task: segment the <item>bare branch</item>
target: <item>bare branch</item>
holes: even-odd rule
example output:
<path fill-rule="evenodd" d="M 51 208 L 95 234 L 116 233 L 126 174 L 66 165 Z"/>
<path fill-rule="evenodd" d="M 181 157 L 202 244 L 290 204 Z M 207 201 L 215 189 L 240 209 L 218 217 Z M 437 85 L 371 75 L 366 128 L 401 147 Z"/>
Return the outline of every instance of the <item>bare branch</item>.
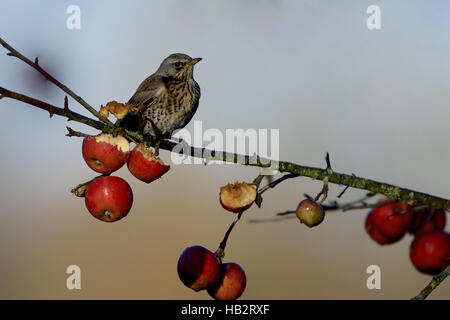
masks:
<path fill-rule="evenodd" d="M 266 191 L 271 188 L 273 188 L 283 181 L 287 179 L 298 177 L 298 175 L 290 173 L 290 174 L 283 175 L 283 176 L 273 181 L 262 188 L 257 192 L 260 194 L 264 193 Z"/>
<path fill-rule="evenodd" d="M 66 127 L 66 129 L 68 130 L 68 134 L 67 132 L 66 136 L 71 137 L 75 136 L 76 137 L 87 137 L 92 136 L 81 132 L 76 131 L 69 127 Z"/>
<path fill-rule="evenodd" d="M 79 103 L 91 113 L 100 120 L 108 124 L 112 124 L 108 119 L 104 117 L 85 101 L 66 86 L 57 80 L 43 69 L 39 64 L 38 58 L 36 56 L 35 63 L 24 56 L 19 52 L 12 47 L 1 38 L 0 39 L 0 44 L 9 51 L 6 55 L 15 57 L 21 60 L 36 70 L 44 76 L 48 80 L 53 83 Z"/>
<path fill-rule="evenodd" d="M 68 118 L 68 120 L 71 120 L 82 123 L 97 129 L 102 130 L 104 124 L 100 122 L 87 117 L 72 111 L 70 111 L 67 105 L 63 108 L 56 107 L 40 100 L 32 98 L 28 96 L 8 90 L 0 86 L 0 92 L 1 96 L 21 101 L 39 108 L 45 110 L 49 113 L 51 118 L 54 114 Z"/>
<path fill-rule="evenodd" d="M 424 300 L 432 293 L 435 288 L 441 284 L 450 273 L 450 266 L 447 266 L 447 267 L 444 271 L 437 275 L 433 277 L 429 284 L 416 296 L 411 299 L 413 300 Z"/>

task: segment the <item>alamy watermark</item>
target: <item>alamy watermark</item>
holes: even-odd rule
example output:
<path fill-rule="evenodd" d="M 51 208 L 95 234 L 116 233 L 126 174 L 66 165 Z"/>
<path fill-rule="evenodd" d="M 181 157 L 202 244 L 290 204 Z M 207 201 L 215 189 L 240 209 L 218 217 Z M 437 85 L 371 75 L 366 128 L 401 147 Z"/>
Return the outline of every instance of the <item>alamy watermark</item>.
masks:
<path fill-rule="evenodd" d="M 224 164 L 222 163 L 255 164 L 260 163 L 267 166 L 271 169 L 278 170 L 279 152 L 279 129 L 258 129 L 250 128 L 245 130 L 240 128 L 232 129 L 226 129 L 224 134 L 222 130 L 215 128 L 210 128 L 203 131 L 202 121 L 194 121 L 193 126 L 193 135 L 188 129 L 181 129 L 173 136 L 182 140 L 172 151 L 171 159 L 174 164 L 206 164 Z M 191 157 L 191 152 L 189 144 L 196 148 L 195 157 Z"/>
<path fill-rule="evenodd" d="M 70 15 L 67 19 L 66 22 L 66 27 L 70 30 L 77 30 L 81 29 L 81 10 L 79 6 L 77 5 L 69 5 L 66 10 L 66 13 Z"/>
<path fill-rule="evenodd" d="M 79 266 L 77 265 L 69 265 L 66 270 L 66 274 L 70 274 L 66 280 L 66 285 L 67 289 L 71 290 L 76 289 L 80 290 L 81 288 L 81 270 Z"/>
<path fill-rule="evenodd" d="M 369 290 L 377 289 L 381 289 L 381 270 L 379 266 L 377 265 L 371 265 L 367 267 L 366 272 L 366 273 L 371 275 L 367 278 L 366 285 Z"/>
<path fill-rule="evenodd" d="M 369 30 L 380 30 L 381 28 L 381 10 L 379 6 L 377 5 L 371 5 L 367 7 L 366 13 L 369 14 L 369 15 L 366 21 L 366 25 Z"/>

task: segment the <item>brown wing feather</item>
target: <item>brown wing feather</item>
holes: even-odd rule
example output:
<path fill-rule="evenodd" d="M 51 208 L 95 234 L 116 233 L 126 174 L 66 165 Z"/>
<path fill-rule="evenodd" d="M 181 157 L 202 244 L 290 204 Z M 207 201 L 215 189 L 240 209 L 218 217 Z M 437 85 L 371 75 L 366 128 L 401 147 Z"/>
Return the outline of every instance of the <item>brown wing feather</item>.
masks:
<path fill-rule="evenodd" d="M 167 90 L 164 77 L 154 74 L 144 80 L 140 85 L 133 96 L 129 99 L 128 103 L 136 107 L 142 112 L 149 106 L 154 99 L 160 95 L 163 91 Z"/>

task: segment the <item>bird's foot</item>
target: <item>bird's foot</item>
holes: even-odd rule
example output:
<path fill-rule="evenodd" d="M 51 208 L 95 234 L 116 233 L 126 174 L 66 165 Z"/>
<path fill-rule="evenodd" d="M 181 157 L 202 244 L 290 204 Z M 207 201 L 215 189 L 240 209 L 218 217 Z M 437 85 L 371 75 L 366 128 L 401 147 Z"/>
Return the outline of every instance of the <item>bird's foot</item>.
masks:
<path fill-rule="evenodd" d="M 159 150 L 162 139 L 160 138 L 156 140 L 155 145 L 155 156 L 158 156 L 159 154 Z"/>
<path fill-rule="evenodd" d="M 170 139 L 178 143 L 178 144 L 182 144 L 186 142 L 182 139 L 183 138 L 172 137 Z"/>

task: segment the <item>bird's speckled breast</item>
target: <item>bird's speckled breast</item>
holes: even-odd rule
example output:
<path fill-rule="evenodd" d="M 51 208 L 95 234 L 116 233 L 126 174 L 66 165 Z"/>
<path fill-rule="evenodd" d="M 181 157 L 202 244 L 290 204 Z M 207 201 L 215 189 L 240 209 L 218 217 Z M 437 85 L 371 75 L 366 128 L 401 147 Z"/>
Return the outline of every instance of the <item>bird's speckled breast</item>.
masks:
<path fill-rule="evenodd" d="M 151 108 L 150 114 L 148 114 L 161 133 L 167 135 L 171 135 L 176 129 L 183 128 L 192 118 L 198 108 L 200 95 L 200 86 L 193 80 L 184 81 L 174 80 L 169 80 L 166 84 L 167 90 L 164 91 L 159 97 L 161 104 L 165 107 L 159 108 Z"/>

